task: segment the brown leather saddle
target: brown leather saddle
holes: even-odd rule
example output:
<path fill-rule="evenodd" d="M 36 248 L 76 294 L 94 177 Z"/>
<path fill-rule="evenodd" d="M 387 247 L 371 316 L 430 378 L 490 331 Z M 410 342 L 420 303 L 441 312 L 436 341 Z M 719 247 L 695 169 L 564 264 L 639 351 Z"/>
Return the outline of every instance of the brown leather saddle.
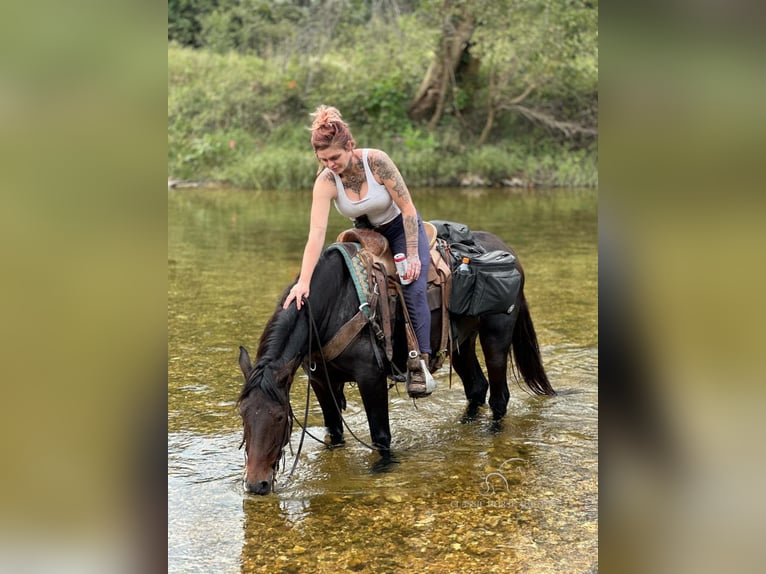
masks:
<path fill-rule="evenodd" d="M 337 247 L 342 247 L 348 255 L 346 259 L 351 273 L 356 274 L 355 280 L 362 288 L 360 299 L 366 298 L 356 315 L 351 319 L 324 345 L 322 350 L 325 360 L 330 361 L 339 355 L 361 331 L 365 324 L 370 324 L 377 339 L 384 347 L 387 359 L 391 362 L 393 354 L 392 336 L 397 302 L 404 301 L 403 294 L 387 239 L 373 230 L 352 228 L 341 232 L 336 239 Z M 428 277 L 427 297 L 430 311 L 439 310 L 441 315 L 441 334 L 439 348 L 432 353 L 429 368 L 432 372 L 440 368 L 451 346 L 449 312 L 447 306 L 449 301 L 452 277 L 449 263 L 443 258 L 444 247 L 437 238 L 437 228 L 429 222 L 423 222 L 429 242 L 431 258 Z M 408 349 L 417 349 L 417 343 L 406 307 L 402 303 Z M 363 309 L 365 302 L 369 308 Z"/>

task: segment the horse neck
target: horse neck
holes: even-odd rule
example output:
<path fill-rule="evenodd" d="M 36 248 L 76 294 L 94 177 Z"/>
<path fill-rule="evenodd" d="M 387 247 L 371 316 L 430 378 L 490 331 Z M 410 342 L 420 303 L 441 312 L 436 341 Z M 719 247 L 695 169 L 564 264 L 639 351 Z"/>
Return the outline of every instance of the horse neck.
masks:
<path fill-rule="evenodd" d="M 255 363 L 278 369 L 294 360 L 294 370 L 307 355 L 311 346 L 312 350 L 318 350 L 320 342 L 325 343 L 357 312 L 358 300 L 354 286 L 339 253 L 330 253 L 323 256 L 318 263 L 313 278 L 309 304 L 304 304 L 299 312 L 294 304 L 284 310 L 279 307 L 267 325 L 262 336 Z"/>
<path fill-rule="evenodd" d="M 286 310 L 278 309 L 271 318 L 264 330 L 255 360 L 256 370 L 268 368 L 274 372 L 280 371 L 289 365 L 292 375 L 307 353 L 308 345 L 308 333 L 307 322 L 297 311 L 293 305 Z"/>

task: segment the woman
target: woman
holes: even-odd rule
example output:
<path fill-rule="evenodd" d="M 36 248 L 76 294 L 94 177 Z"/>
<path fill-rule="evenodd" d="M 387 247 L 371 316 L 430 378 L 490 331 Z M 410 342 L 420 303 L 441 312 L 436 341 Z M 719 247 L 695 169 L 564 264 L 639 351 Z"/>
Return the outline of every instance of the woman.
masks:
<path fill-rule="evenodd" d="M 402 279 L 413 281 L 403 287 L 404 297 L 420 349 L 411 349 L 407 365 L 409 374 L 406 392 L 414 398 L 430 395 L 436 384 L 427 367 L 430 353 L 430 312 L 426 297 L 426 285 L 430 260 L 429 247 L 422 221 L 413 203 L 406 185 L 398 169 L 385 152 L 375 149 L 356 149 L 352 134 L 336 108 L 322 105 L 312 114 L 311 141 L 317 158 L 323 166 L 314 183 L 308 240 L 305 247 L 299 279 L 290 291 L 284 303 L 286 309 L 294 300 L 298 309 L 302 306 L 302 298 L 308 298 L 311 278 L 317 262 L 323 250 L 331 200 L 340 213 L 357 221 L 361 220 L 386 237 L 393 253 L 406 253 L 407 270 Z"/>

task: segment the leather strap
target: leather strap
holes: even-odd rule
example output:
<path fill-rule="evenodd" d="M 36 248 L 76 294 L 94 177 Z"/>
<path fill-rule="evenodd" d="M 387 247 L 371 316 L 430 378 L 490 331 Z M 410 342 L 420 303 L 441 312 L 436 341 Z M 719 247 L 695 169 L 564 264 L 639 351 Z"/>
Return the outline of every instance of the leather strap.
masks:
<path fill-rule="evenodd" d="M 358 311 L 353 317 L 340 328 L 327 344 L 324 345 L 321 352 L 324 356 L 325 361 L 329 362 L 336 358 L 350 343 L 359 333 L 368 322 L 366 314 L 362 311 Z"/>
<path fill-rule="evenodd" d="M 378 309 L 380 313 L 380 322 L 382 326 L 384 337 L 385 352 L 387 360 L 391 361 L 393 356 L 392 339 L 392 317 L 387 289 L 388 289 L 386 271 L 381 265 L 374 263 L 372 269 L 372 275 L 374 276 L 377 287 L 380 292 L 378 297 Z"/>

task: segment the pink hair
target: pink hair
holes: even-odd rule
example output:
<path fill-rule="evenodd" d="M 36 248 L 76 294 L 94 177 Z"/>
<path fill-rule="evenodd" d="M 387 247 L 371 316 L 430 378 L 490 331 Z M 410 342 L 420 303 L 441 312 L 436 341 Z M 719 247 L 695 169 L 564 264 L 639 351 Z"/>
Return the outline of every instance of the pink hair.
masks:
<path fill-rule="evenodd" d="M 352 148 L 356 143 L 347 125 L 342 119 L 340 112 L 334 107 L 324 105 L 320 105 L 311 115 L 314 119 L 311 128 L 311 142 L 315 151 L 326 149 L 332 147 L 339 147 L 346 149 L 350 141 Z"/>

